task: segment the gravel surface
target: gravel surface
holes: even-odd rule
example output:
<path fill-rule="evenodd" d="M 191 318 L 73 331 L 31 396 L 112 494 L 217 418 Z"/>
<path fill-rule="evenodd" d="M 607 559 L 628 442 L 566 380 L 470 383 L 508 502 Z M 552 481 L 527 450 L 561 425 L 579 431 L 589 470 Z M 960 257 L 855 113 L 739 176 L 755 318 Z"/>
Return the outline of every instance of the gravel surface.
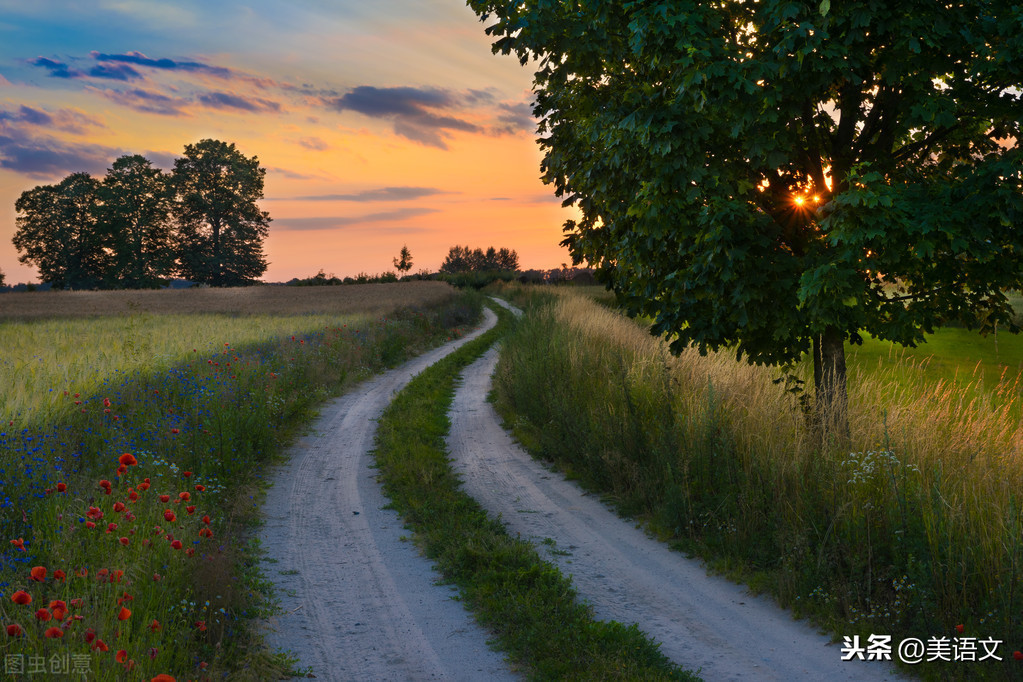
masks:
<path fill-rule="evenodd" d="M 598 618 L 637 625 L 656 640 L 670 659 L 710 680 L 875 680 L 900 679 L 893 666 L 879 662 L 841 662 L 841 647 L 765 598 L 752 595 L 743 587 L 722 578 L 708 575 L 703 564 L 672 551 L 617 515 L 597 499 L 525 453 L 503 429 L 493 408 L 486 400 L 498 354 L 496 347 L 465 370 L 450 413 L 451 427 L 448 443 L 454 469 L 461 474 L 466 491 L 494 515 L 500 515 L 508 530 L 530 540 L 571 579 L 580 596 L 592 605 Z"/>
<path fill-rule="evenodd" d="M 373 446 L 377 420 L 392 398 L 413 376 L 496 323 L 496 316 L 488 310 L 484 326 L 469 336 L 428 353 L 360 385 L 356 390 L 326 404 L 307 434 L 292 447 L 289 463 L 272 473 L 273 485 L 264 504 L 265 523 L 259 535 L 266 554 L 261 572 L 273 583 L 286 613 L 269 621 L 266 639 L 273 648 L 289 650 L 300 659 L 299 669 L 309 668 L 319 680 L 491 680 L 516 679 L 501 655 L 487 647 L 488 635 L 455 598 L 457 592 L 450 586 L 436 584 L 440 577 L 412 543 L 402 540 L 406 533 L 396 513 L 382 508 L 389 502 L 380 491 L 369 453 Z"/>
<path fill-rule="evenodd" d="M 472 335 L 442 347 L 363 384 L 354 391 L 325 405 L 308 434 L 294 445 L 289 463 L 273 472 L 260 539 L 266 551 L 262 573 L 274 583 L 286 613 L 268 621 L 267 641 L 272 647 L 291 651 L 318 680 L 491 680 L 518 679 L 500 654 L 487 647 L 488 635 L 457 602 L 455 589 L 437 583 L 440 577 L 405 537 L 400 519 L 386 505 L 370 463 L 376 422 L 391 399 L 414 375 L 496 323 L 489 310 L 483 327 Z M 710 680 L 878 680 L 901 679 L 887 663 L 840 661 L 841 647 L 764 598 L 751 595 L 741 586 L 707 574 L 703 565 L 666 548 L 585 492 L 521 450 L 503 429 L 487 397 L 498 354 L 493 348 L 465 371 L 450 413 L 452 425 L 448 443 L 453 465 L 464 480 L 466 491 L 506 524 L 509 531 L 534 540 L 539 549 L 568 576 L 599 618 L 635 624 L 659 642 L 666 656 Z"/>

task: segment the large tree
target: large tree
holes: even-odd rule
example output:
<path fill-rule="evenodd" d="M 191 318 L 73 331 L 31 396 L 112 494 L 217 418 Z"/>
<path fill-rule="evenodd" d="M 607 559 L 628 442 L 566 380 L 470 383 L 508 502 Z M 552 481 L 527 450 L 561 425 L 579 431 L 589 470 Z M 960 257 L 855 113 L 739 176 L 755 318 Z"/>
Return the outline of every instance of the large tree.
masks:
<path fill-rule="evenodd" d="M 111 234 L 114 265 L 112 272 L 117 286 L 128 288 L 152 288 L 164 285 L 174 266 L 174 258 L 169 177 L 141 155 L 125 155 L 116 160 L 105 177 L 100 192 L 102 202 L 101 219 Z"/>
<path fill-rule="evenodd" d="M 937 326 L 955 320 L 983 330 L 1012 325 L 1005 289 L 1023 286 L 1023 191 L 1020 136 L 1023 35 L 1023 6 L 1008 0 L 941 2 L 929 0 L 794 1 L 469 0 L 469 5 L 491 24 L 495 50 L 537 62 L 534 88 L 545 179 L 582 217 L 564 226 L 574 262 L 589 261 L 634 310 L 655 317 L 654 331 L 670 335 L 674 351 L 693 344 L 701 350 L 729 347 L 753 363 L 790 363 L 812 351 L 819 411 L 844 420 L 845 388 L 844 342 L 860 342 L 862 332 L 912 346 Z"/>
<path fill-rule="evenodd" d="M 259 208 L 257 201 L 263 197 L 265 169 L 260 166 L 257 157 L 248 158 L 236 149 L 235 145 L 212 139 L 206 139 L 192 145 L 186 145 L 183 157 L 176 160 L 172 176 L 176 194 L 175 211 L 179 233 L 179 271 L 185 278 L 215 286 L 234 286 L 250 284 L 265 272 L 267 265 L 262 246 L 267 235 L 270 215 Z"/>
<path fill-rule="evenodd" d="M 12 240 L 19 253 L 19 261 L 37 267 L 41 281 L 50 283 L 56 288 L 84 289 L 101 286 L 111 267 L 111 236 L 98 220 L 100 182 L 86 173 L 73 173 L 56 185 L 42 185 L 23 193 L 16 202 L 16 231 Z"/>

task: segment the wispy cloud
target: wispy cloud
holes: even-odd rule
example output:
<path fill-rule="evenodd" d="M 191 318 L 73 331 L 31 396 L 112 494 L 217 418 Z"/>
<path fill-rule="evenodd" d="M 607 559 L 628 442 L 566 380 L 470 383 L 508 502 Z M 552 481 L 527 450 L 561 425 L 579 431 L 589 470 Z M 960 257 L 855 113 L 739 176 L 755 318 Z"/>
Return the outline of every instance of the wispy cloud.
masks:
<path fill-rule="evenodd" d="M 178 61 L 166 58 L 151 58 L 141 52 L 133 51 L 122 54 L 108 54 L 94 51 L 89 54 L 96 62 L 107 63 L 111 62 L 161 70 L 194 72 L 205 73 L 225 78 L 232 76 L 233 72 L 229 68 L 212 65 L 197 61 Z"/>
<path fill-rule="evenodd" d="M 22 137 L 18 138 L 0 134 L 0 168 L 11 170 L 36 178 L 51 179 L 74 172 L 82 171 L 102 175 L 110 165 L 111 160 L 122 154 L 119 150 L 98 145 L 71 143 L 46 137 Z"/>
<path fill-rule="evenodd" d="M 298 140 L 297 143 L 301 146 L 312 151 L 324 151 L 329 149 L 329 145 L 324 141 L 317 137 L 305 137 Z"/>
<path fill-rule="evenodd" d="M 414 208 L 410 207 L 357 216 L 312 217 L 302 218 L 275 218 L 274 225 L 275 229 L 289 231 L 315 231 L 339 229 L 364 224 L 404 220 L 438 212 L 438 209 L 426 208 Z"/>
<path fill-rule="evenodd" d="M 379 202 L 412 200 L 424 197 L 451 193 L 437 188 L 406 186 L 386 187 L 345 194 L 332 194 L 291 197 L 283 197 L 279 198 L 294 201 L 334 201 L 357 202 Z"/>
<path fill-rule="evenodd" d="M 281 105 L 277 102 L 255 97 L 246 97 L 232 93 L 220 92 L 209 92 L 198 95 L 199 102 L 207 107 L 222 110 L 231 110 L 255 113 L 279 113 L 282 109 Z"/>
<path fill-rule="evenodd" d="M 130 66 L 122 64 L 104 64 L 97 64 L 89 70 L 88 75 L 95 78 L 128 81 L 142 78 L 142 74 Z"/>
<path fill-rule="evenodd" d="M 479 132 L 481 128 L 474 123 L 442 112 L 456 111 L 462 107 L 458 98 L 448 91 L 439 89 L 406 87 L 379 88 L 372 86 L 358 86 L 338 97 L 323 99 L 325 104 L 336 111 L 354 111 L 370 117 L 392 120 L 394 133 L 426 145 L 447 150 L 446 140 L 452 131 Z"/>
<path fill-rule="evenodd" d="M 10 133 L 9 125 L 44 127 L 51 131 L 56 130 L 72 134 L 81 135 L 89 133 L 95 128 L 105 128 L 104 124 L 99 119 L 76 110 L 67 108 L 62 108 L 52 112 L 46 110 L 25 105 L 21 105 L 16 109 L 12 110 L 0 109 L 0 131 L 5 129 Z"/>
<path fill-rule="evenodd" d="M 188 99 L 177 97 L 172 97 L 155 91 L 138 88 L 122 90 L 91 88 L 91 90 L 120 105 L 137 111 L 175 117 L 186 117 L 190 115 L 187 110 L 191 103 Z"/>
<path fill-rule="evenodd" d="M 51 77 L 67 79 L 81 78 L 85 76 L 84 72 L 70 67 L 67 63 L 54 60 L 40 56 L 34 59 L 28 61 L 29 64 L 47 69 Z"/>

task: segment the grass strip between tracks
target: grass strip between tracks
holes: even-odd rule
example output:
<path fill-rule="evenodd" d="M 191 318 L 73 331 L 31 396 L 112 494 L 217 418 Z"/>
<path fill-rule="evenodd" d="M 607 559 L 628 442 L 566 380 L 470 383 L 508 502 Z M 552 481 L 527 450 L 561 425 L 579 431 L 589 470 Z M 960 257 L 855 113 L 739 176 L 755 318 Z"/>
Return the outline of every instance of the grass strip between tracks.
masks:
<path fill-rule="evenodd" d="M 480 623 L 495 632 L 498 646 L 533 679 L 700 679 L 664 658 L 656 645 L 635 626 L 595 620 L 591 609 L 579 600 L 571 583 L 556 567 L 543 560 L 528 541 L 509 536 L 501 523 L 490 518 L 475 500 L 462 491 L 460 482 L 450 467 L 444 441 L 449 428 L 448 413 L 460 372 L 485 352 L 513 324 L 510 313 L 500 309 L 498 326 L 421 373 L 395 398 L 379 422 L 375 455 L 387 495 L 414 534 L 415 541 L 448 580 L 460 587 L 461 597 Z"/>

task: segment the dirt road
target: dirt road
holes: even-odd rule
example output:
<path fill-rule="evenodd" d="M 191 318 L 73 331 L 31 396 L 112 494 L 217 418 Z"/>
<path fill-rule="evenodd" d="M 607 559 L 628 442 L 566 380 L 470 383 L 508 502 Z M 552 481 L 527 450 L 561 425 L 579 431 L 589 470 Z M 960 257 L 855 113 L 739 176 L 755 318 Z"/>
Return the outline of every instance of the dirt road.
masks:
<path fill-rule="evenodd" d="M 265 524 L 259 535 L 267 554 L 261 570 L 274 583 L 286 614 L 270 620 L 267 641 L 274 648 L 291 650 L 318 680 L 448 680 L 515 679 L 501 655 L 487 648 L 487 635 L 456 600 L 454 588 L 435 584 L 440 577 L 410 542 L 402 541 L 405 532 L 396 513 L 382 508 L 388 503 L 377 484 L 369 453 L 373 446 L 377 418 L 412 377 L 459 346 L 493 326 L 497 319 L 489 310 L 483 328 L 469 336 L 428 353 L 363 384 L 354 391 L 325 405 L 308 434 L 294 445 L 289 463 L 272 474 L 273 485 L 264 504 Z"/>
<path fill-rule="evenodd" d="M 873 662 L 841 662 L 841 648 L 804 623 L 798 622 L 768 599 L 751 595 L 743 587 L 718 577 L 708 576 L 701 562 L 690 560 L 652 539 L 575 485 L 531 458 L 517 446 L 499 424 L 498 417 L 486 398 L 498 354 L 495 348 L 465 370 L 450 413 L 451 427 L 448 444 L 454 468 L 462 475 L 466 491 L 494 515 L 500 515 L 509 531 L 530 539 L 572 580 L 580 595 L 594 607 L 597 617 L 637 625 L 661 644 L 661 651 L 685 668 L 698 669 L 706 680 L 879 680 L 900 678 L 888 664 Z"/>
<path fill-rule="evenodd" d="M 277 470 L 263 510 L 266 522 L 259 535 L 267 554 L 262 573 L 274 582 L 286 613 L 270 621 L 267 641 L 276 648 L 290 650 L 320 680 L 516 680 L 501 655 L 488 649 L 486 635 L 456 600 L 453 588 L 435 583 L 439 577 L 408 541 L 397 514 L 388 510 L 370 462 L 376 421 L 391 399 L 415 374 L 495 323 L 489 310 L 484 328 L 459 342 L 452 342 L 358 387 L 354 392 L 328 403 L 305 437 L 295 443 L 289 463 Z M 663 653 L 687 668 L 700 668 L 706 680 L 871 680 L 898 679 L 885 663 L 841 663 L 839 647 L 769 602 L 723 579 L 708 577 L 702 565 L 672 552 L 611 512 L 599 501 L 529 457 L 503 431 L 486 397 L 498 352 L 494 348 L 466 370 L 452 406 L 449 448 L 469 494 L 521 536 L 530 538 L 572 579 L 581 596 L 594 606 L 597 617 L 635 624 L 662 644 Z"/>

